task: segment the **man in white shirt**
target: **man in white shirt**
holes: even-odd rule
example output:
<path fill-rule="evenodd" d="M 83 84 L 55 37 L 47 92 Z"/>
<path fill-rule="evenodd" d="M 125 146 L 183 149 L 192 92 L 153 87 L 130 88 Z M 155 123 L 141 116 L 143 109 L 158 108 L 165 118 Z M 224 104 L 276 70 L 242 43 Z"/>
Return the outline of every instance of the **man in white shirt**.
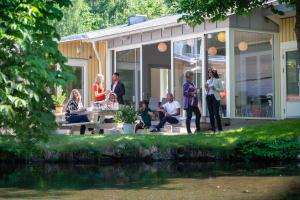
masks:
<path fill-rule="evenodd" d="M 178 101 L 174 101 L 174 99 L 173 94 L 169 93 L 167 96 L 168 102 L 163 105 L 162 108 L 158 108 L 157 111 L 160 113 L 159 118 L 160 116 L 160 120 L 159 124 L 153 129 L 149 131 L 152 132 L 156 132 L 160 131 L 160 127 L 161 129 L 167 121 L 168 123 L 172 124 L 176 124 L 179 122 L 180 110 L 180 105 Z"/>

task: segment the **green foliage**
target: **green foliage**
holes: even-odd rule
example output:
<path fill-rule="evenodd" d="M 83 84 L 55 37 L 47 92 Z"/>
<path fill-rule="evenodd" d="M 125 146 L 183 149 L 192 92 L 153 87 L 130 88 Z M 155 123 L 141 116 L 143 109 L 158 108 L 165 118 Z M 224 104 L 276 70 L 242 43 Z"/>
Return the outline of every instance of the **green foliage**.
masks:
<path fill-rule="evenodd" d="M 209 155 L 214 155 L 221 159 L 233 157 L 249 159 L 259 158 L 282 159 L 295 159 L 299 150 L 299 142 L 297 138 L 300 137 L 300 119 L 296 120 L 287 120 L 259 125 L 246 128 L 233 130 L 217 135 L 207 135 L 203 134 L 193 135 L 177 135 L 173 136 L 165 135 L 142 134 L 124 135 L 123 134 L 117 135 L 113 134 L 109 135 L 81 136 L 76 135 L 72 136 L 64 135 L 52 135 L 47 143 L 41 141 L 39 144 L 38 152 L 43 152 L 57 154 L 73 153 L 78 154 L 88 155 L 92 158 L 98 159 L 100 157 L 109 153 L 113 156 L 120 158 L 128 156 L 139 158 L 141 152 L 150 152 L 156 149 L 162 152 L 170 151 L 175 152 L 184 149 L 189 151 L 198 150 L 205 152 Z M 3 136 L 0 139 L 0 152 L 8 152 L 14 155 L 24 157 L 23 150 L 18 143 L 16 143 L 13 137 Z M 35 154 L 37 157 L 41 154 Z"/>
<path fill-rule="evenodd" d="M 91 9 L 87 3 L 83 0 L 71 0 L 72 2 L 72 6 L 63 9 L 63 17 L 61 21 L 55 24 L 58 32 L 61 36 L 63 36 L 80 33 L 98 29 L 100 18 L 99 20 L 99 15 L 95 14 L 91 11 Z"/>
<path fill-rule="evenodd" d="M 12 129 L 17 136 L 17 141 L 30 149 L 41 139 L 47 139 L 47 134 L 51 132 L 55 129 L 54 117 L 51 111 L 52 102 L 50 93 L 54 85 L 61 85 L 66 83 L 71 77 L 68 73 L 70 69 L 64 65 L 66 60 L 59 51 L 57 43 L 55 40 L 59 40 L 59 36 L 54 26 L 52 25 L 54 21 L 59 21 L 62 17 L 61 8 L 70 5 L 70 0 L 54 0 L 50 1 L 46 0 L 0 0 L 0 11 L 1 15 L 0 20 L 0 115 L 0 129 Z M 53 70 L 50 66 L 54 66 L 58 63 L 61 67 L 60 71 Z"/>
<path fill-rule="evenodd" d="M 64 92 L 63 94 L 63 89 L 59 89 L 57 95 L 51 95 L 51 97 L 55 106 L 63 106 L 66 99 L 66 96 Z"/>
<path fill-rule="evenodd" d="M 137 113 L 134 107 L 132 106 L 122 106 L 118 112 L 117 111 L 116 121 L 119 122 L 130 124 L 134 124 L 137 118 Z"/>
<path fill-rule="evenodd" d="M 237 145 L 239 148 L 238 147 L 238 152 L 242 154 L 246 159 L 264 158 L 275 159 L 283 159 L 296 158 L 300 153 L 300 142 L 297 140 L 276 140 L 272 141 L 250 141 L 242 142 Z"/>
<path fill-rule="evenodd" d="M 90 1 L 92 9 L 95 14 L 99 15 L 100 19 L 99 24 L 99 28 L 103 28 L 127 23 L 127 18 L 132 15 L 141 14 L 147 16 L 149 19 L 158 17 L 175 12 L 172 8 L 172 0 L 116 0 L 112 1 L 102 0 L 94 0 Z"/>
<path fill-rule="evenodd" d="M 272 4 L 266 4 L 269 0 L 246 0 L 248 1 L 242 0 L 208 0 L 210 1 L 204 0 L 177 0 L 175 6 L 174 6 L 177 12 L 183 14 L 181 20 L 185 21 L 189 24 L 193 26 L 203 23 L 206 17 L 213 21 L 223 20 L 228 17 L 228 13 L 240 15 L 249 15 L 255 8 L 259 8 L 263 7 L 267 8 L 271 8 L 274 12 L 279 13 L 276 9 Z M 285 3 L 294 6 L 296 1 L 294 0 L 279 0 L 280 3 Z"/>

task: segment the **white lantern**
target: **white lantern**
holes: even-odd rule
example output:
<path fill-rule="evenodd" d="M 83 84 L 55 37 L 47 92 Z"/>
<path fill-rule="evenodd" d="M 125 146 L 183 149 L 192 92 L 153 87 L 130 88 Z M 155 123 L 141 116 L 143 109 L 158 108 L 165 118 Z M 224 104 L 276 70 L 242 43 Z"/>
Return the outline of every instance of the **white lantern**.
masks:
<path fill-rule="evenodd" d="M 239 50 L 242 51 L 246 51 L 248 48 L 248 44 L 245 42 L 243 41 L 239 43 L 238 46 Z"/>
<path fill-rule="evenodd" d="M 167 50 L 167 44 L 163 42 L 162 42 L 158 44 L 157 48 L 159 52 L 166 52 Z"/>
<path fill-rule="evenodd" d="M 218 33 L 217 37 L 218 41 L 222 42 L 223 44 L 226 40 L 226 36 L 225 32 L 221 32 L 219 33 Z"/>
<path fill-rule="evenodd" d="M 211 55 L 216 55 L 217 53 L 217 48 L 213 46 L 211 47 L 209 47 L 208 50 L 208 54 Z"/>

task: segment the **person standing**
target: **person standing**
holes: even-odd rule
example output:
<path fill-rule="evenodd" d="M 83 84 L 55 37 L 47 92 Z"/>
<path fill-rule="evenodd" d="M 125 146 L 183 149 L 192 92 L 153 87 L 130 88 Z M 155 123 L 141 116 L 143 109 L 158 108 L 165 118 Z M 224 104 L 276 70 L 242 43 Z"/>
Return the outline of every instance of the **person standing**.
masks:
<path fill-rule="evenodd" d="M 125 89 L 124 84 L 120 81 L 119 76 L 120 76 L 119 73 L 115 72 L 114 74 L 113 72 L 112 78 L 112 82 L 113 82 L 111 86 L 111 91 L 115 93 L 117 95 L 117 99 L 118 103 L 124 105 L 124 102 L 123 97 L 125 94 Z"/>
<path fill-rule="evenodd" d="M 190 134 L 191 134 L 190 124 L 191 124 L 192 113 L 194 112 L 196 119 L 195 124 L 196 122 L 196 132 L 200 132 L 200 121 L 201 115 L 198 105 L 197 90 L 194 83 L 193 82 L 193 77 L 194 75 L 192 71 L 187 71 L 185 75 L 186 76 L 186 80 L 184 84 L 183 85 L 183 102 L 184 108 L 186 111 L 186 125 L 187 133 Z"/>
<path fill-rule="evenodd" d="M 223 92 L 224 90 L 223 86 L 216 69 L 210 69 L 208 72 L 208 76 L 209 78 L 206 83 L 205 86 L 207 94 L 206 98 L 209 114 L 211 127 L 213 132 L 217 131 L 216 130 L 215 123 L 215 119 L 217 122 L 218 130 L 220 133 L 223 129 L 222 128 L 220 113 L 219 108 L 220 110 L 220 92 Z"/>
<path fill-rule="evenodd" d="M 102 74 L 98 74 L 96 77 L 93 87 L 94 95 L 94 100 L 97 101 L 101 101 L 105 100 L 106 94 L 107 94 L 111 91 L 107 90 L 106 92 L 103 85 L 104 77 Z"/>

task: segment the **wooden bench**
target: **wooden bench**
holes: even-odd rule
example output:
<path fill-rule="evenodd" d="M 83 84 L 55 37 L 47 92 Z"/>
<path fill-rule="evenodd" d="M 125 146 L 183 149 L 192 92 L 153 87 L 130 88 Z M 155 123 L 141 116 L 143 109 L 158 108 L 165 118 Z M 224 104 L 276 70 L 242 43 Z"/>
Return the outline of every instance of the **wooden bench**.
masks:
<path fill-rule="evenodd" d="M 60 129 L 63 128 L 65 128 L 70 129 L 70 133 L 73 134 L 76 128 L 81 126 L 84 125 L 87 127 L 85 128 L 94 128 L 96 133 L 99 133 L 100 129 L 110 129 L 116 127 L 117 127 L 117 123 L 109 123 L 91 122 L 73 123 L 69 123 L 66 121 L 61 121 L 63 122 L 59 122 L 58 125 Z"/>

